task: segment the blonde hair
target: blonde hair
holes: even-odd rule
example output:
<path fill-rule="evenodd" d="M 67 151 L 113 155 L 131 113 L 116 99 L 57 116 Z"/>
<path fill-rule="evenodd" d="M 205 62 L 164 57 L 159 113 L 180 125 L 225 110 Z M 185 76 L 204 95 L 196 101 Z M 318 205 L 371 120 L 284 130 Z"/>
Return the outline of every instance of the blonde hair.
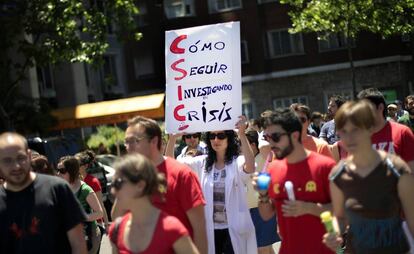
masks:
<path fill-rule="evenodd" d="M 341 106 L 335 115 L 335 125 L 337 130 L 342 129 L 346 124 L 349 121 L 358 128 L 367 129 L 374 127 L 375 123 L 375 110 L 373 106 L 369 101 L 364 99 L 359 101 L 351 101 L 347 102 Z"/>

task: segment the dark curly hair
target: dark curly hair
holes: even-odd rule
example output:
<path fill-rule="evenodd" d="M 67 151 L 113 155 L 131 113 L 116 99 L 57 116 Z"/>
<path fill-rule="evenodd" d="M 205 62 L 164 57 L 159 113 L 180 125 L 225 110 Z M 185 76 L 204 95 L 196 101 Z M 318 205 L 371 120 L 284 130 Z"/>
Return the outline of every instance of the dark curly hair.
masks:
<path fill-rule="evenodd" d="M 236 157 L 240 154 L 240 143 L 235 132 L 232 130 L 227 130 L 223 132 L 226 134 L 227 138 L 228 145 L 226 149 L 225 158 L 225 164 L 230 164 L 234 159 Z M 211 142 L 209 138 L 211 132 L 207 132 L 205 139 L 205 141 L 207 145 L 207 154 L 205 170 L 208 174 L 212 169 L 212 165 L 216 162 L 217 158 L 216 153 L 212 147 Z"/>

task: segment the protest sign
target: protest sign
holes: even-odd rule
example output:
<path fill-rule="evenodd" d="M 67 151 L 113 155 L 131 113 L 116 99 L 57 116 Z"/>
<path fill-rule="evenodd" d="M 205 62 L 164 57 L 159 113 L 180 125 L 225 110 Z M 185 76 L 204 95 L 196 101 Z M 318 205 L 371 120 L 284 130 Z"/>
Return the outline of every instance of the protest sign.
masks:
<path fill-rule="evenodd" d="M 166 103 L 165 112 L 167 133 L 174 133 L 185 132 L 189 133 L 219 130 L 234 129 L 241 112 L 241 71 L 240 48 L 240 33 L 239 22 L 224 23 L 170 31 L 166 32 L 165 62 L 166 66 Z"/>

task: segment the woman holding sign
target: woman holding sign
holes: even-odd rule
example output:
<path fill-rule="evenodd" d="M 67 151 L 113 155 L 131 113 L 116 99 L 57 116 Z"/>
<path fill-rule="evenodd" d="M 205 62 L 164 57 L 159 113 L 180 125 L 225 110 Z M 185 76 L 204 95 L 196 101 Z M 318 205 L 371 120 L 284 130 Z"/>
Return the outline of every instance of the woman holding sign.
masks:
<path fill-rule="evenodd" d="M 410 231 L 414 234 L 414 203 L 412 199 L 412 193 L 414 193 L 414 176 L 406 163 L 398 157 L 382 151 L 377 151 L 372 147 L 371 136 L 375 122 L 374 113 L 374 108 L 367 100 L 357 102 L 347 102 L 340 108 L 335 117 L 335 124 L 342 143 L 348 153 L 348 157 L 340 162 L 332 171 L 330 177 L 330 185 L 334 215 L 341 232 L 347 226 L 349 227 L 345 245 L 348 252 L 368 254 L 373 253 L 387 253 L 391 254 L 407 253 L 409 248 L 401 226 L 402 221 L 401 214 L 404 213 Z M 324 243 L 333 250 L 337 249 L 343 240 L 339 235 L 330 233 L 324 236 Z"/>
<path fill-rule="evenodd" d="M 198 173 L 202 187 L 206 202 L 205 211 L 209 254 L 222 253 L 229 253 L 246 254 L 257 253 L 257 247 L 254 227 L 247 204 L 246 195 L 246 183 L 251 181 L 250 176 L 255 170 L 254 154 L 250 147 L 245 133 L 246 125 L 246 118 L 242 115 L 236 126 L 241 147 L 238 142 L 236 132 L 232 130 L 218 131 L 207 132 L 206 137 L 207 151 L 207 155 L 193 157 L 185 157 L 180 161 L 189 165 Z M 176 142 L 173 137 L 168 142 Z M 240 147 L 243 155 L 239 155 Z"/>

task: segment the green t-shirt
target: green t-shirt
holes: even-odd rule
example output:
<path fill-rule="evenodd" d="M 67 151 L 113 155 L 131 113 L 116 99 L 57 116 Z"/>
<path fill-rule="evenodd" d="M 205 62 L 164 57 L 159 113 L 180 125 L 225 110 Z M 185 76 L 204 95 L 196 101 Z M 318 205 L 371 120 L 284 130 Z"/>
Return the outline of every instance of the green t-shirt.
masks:
<path fill-rule="evenodd" d="M 85 183 L 83 181 L 80 187 L 80 188 L 76 194 L 75 194 L 77 198 L 80 203 L 86 214 L 88 214 L 92 213 L 92 209 L 89 205 L 86 199 L 87 197 L 90 193 L 94 193 L 93 189 L 88 185 Z M 95 228 L 96 225 L 96 220 L 91 222 Z"/>
<path fill-rule="evenodd" d="M 406 114 L 402 116 L 398 119 L 398 123 L 399 123 L 403 124 L 407 126 L 414 132 L 414 119 L 410 118 L 408 114 Z"/>

